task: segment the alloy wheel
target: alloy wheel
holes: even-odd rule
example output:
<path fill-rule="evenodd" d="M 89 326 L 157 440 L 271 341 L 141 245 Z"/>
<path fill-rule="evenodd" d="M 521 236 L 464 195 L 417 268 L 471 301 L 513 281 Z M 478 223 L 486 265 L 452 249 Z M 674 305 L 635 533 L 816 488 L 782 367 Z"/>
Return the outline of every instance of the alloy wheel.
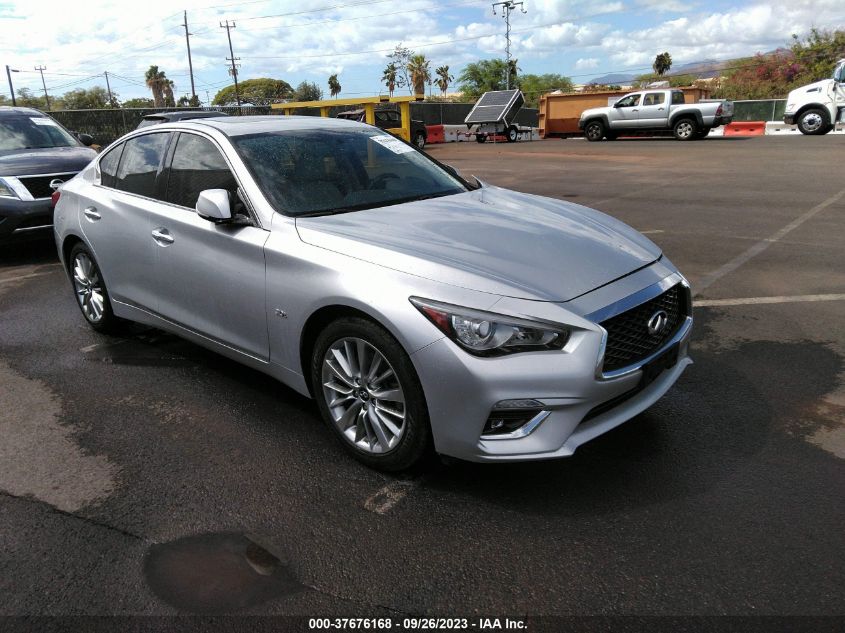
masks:
<path fill-rule="evenodd" d="M 355 337 L 347 337 L 334 342 L 328 349 L 323 359 L 321 373 L 324 398 L 333 421 L 348 442 L 358 449 L 368 453 L 385 453 L 395 449 L 405 432 L 406 426 L 405 394 L 393 368 L 381 352 L 365 340 Z"/>
<path fill-rule="evenodd" d="M 587 126 L 586 134 L 589 140 L 597 140 L 601 138 L 603 130 L 601 125 L 597 123 L 592 123 Z"/>
<path fill-rule="evenodd" d="M 694 129 L 692 124 L 688 121 L 684 121 L 679 123 L 677 129 L 677 135 L 679 138 L 686 139 L 692 136 Z"/>
<path fill-rule="evenodd" d="M 86 318 L 93 323 L 101 322 L 104 314 L 105 298 L 104 288 L 98 271 L 92 260 L 87 254 L 80 252 L 75 257 L 73 263 L 73 282 L 77 299 Z"/>

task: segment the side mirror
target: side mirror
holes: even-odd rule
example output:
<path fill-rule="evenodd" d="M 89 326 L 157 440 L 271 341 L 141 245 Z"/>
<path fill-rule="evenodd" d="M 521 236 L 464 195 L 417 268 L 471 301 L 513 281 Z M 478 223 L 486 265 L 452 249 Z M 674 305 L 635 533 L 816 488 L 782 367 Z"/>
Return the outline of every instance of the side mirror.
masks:
<path fill-rule="evenodd" d="M 81 133 L 77 135 L 78 140 L 85 146 L 90 147 L 94 142 L 94 138 L 90 135 Z"/>
<path fill-rule="evenodd" d="M 454 176 L 455 177 L 460 179 L 461 177 L 459 173 L 456 168 L 455 169 L 452 165 L 446 164 L 443 165 L 443 166 L 447 172 Z"/>
<path fill-rule="evenodd" d="M 196 211 L 199 216 L 204 219 L 214 223 L 224 223 L 232 220 L 232 215 L 229 191 L 222 189 L 209 189 L 200 192 L 196 205 Z"/>

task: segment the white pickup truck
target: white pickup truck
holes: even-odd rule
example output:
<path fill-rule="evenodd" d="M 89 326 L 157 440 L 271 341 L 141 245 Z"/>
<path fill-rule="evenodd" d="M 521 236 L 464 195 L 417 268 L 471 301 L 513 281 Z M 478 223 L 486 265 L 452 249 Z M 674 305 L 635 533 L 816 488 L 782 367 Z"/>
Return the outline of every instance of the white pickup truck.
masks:
<path fill-rule="evenodd" d="M 797 124 L 798 129 L 805 135 L 818 135 L 825 134 L 833 129 L 837 121 L 845 122 L 845 58 L 837 62 L 832 78 L 803 86 L 789 93 L 784 118 L 784 122 L 788 124 Z"/>
<path fill-rule="evenodd" d="M 614 140 L 621 135 L 631 135 L 672 133 L 676 139 L 685 141 L 704 138 L 708 135 L 712 128 L 729 124 L 733 116 L 733 103 L 729 101 L 704 101 L 694 104 L 686 104 L 683 91 L 670 89 L 646 89 L 625 95 L 611 106 L 584 110 L 579 120 L 579 128 L 583 130 L 587 140 L 595 142 L 603 138 Z"/>

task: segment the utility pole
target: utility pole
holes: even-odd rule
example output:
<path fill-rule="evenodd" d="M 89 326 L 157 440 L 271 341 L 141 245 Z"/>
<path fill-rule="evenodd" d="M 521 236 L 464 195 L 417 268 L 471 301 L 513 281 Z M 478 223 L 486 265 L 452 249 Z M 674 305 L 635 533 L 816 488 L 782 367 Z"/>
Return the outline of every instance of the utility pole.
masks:
<path fill-rule="evenodd" d="M 11 72 L 20 72 L 16 69 L 11 69 L 9 65 L 6 65 L 6 69 L 9 86 L 12 102 L 13 107 L 16 107 L 16 99 L 13 87 L 11 76 Z"/>
<path fill-rule="evenodd" d="M 497 15 L 496 10 L 496 6 L 501 7 L 502 11 L 502 16 L 506 22 L 506 89 L 510 90 L 510 62 L 511 58 L 510 47 L 511 43 L 510 36 L 511 29 L 510 22 L 510 13 L 519 7 L 523 14 L 527 12 L 523 6 L 524 2 L 515 2 L 512 0 L 503 0 L 505 1 L 495 2 L 492 5 L 494 15 Z"/>
<path fill-rule="evenodd" d="M 187 18 L 187 13 L 188 12 L 184 11 L 184 21 L 183 25 L 185 29 L 186 40 L 188 57 L 189 66 L 189 70 L 191 85 L 192 103 L 196 101 L 197 97 L 195 91 L 194 78 L 193 74 L 191 53 L 189 36 L 190 34 L 188 29 Z"/>
<path fill-rule="evenodd" d="M 107 89 L 109 97 L 109 107 L 113 107 L 114 102 L 111 90 L 107 71 L 105 71 L 104 74 L 107 86 Z"/>
<path fill-rule="evenodd" d="M 222 22 L 219 27 L 227 29 L 227 34 L 230 51 L 230 57 L 226 58 L 227 60 L 231 62 L 231 67 L 230 74 L 233 75 L 236 100 L 239 109 L 241 105 L 238 86 L 236 61 L 240 61 L 240 58 L 235 58 L 233 52 L 231 38 L 230 29 L 236 28 L 235 22 L 232 20 L 231 25 L 227 19 L 224 25 Z"/>
<path fill-rule="evenodd" d="M 46 103 L 46 107 L 49 112 L 50 108 L 50 101 L 45 82 L 43 72 L 47 67 L 39 65 L 33 69 L 40 72 L 42 80 L 42 84 L 44 91 Z"/>

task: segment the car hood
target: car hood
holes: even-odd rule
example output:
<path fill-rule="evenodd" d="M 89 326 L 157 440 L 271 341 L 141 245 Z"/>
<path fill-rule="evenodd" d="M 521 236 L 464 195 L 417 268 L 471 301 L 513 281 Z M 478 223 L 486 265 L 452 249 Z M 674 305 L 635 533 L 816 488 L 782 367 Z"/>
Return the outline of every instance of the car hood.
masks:
<path fill-rule="evenodd" d="M 592 108 L 584 110 L 580 115 L 580 119 L 584 120 L 587 116 L 607 114 L 609 107 L 595 107 L 597 108 Z"/>
<path fill-rule="evenodd" d="M 639 269 L 661 258 L 660 248 L 626 225 L 600 212 L 567 202 L 486 186 L 480 190 L 439 198 L 336 215 L 296 219 L 296 225 L 301 239 L 306 243 L 407 273 L 469 289 L 518 298 L 548 301 L 567 301 Z"/>
<path fill-rule="evenodd" d="M 0 153 L 0 176 L 10 176 L 77 172 L 81 170 L 98 154 L 88 147 L 76 147 L 64 147 L 18 150 Z"/>

